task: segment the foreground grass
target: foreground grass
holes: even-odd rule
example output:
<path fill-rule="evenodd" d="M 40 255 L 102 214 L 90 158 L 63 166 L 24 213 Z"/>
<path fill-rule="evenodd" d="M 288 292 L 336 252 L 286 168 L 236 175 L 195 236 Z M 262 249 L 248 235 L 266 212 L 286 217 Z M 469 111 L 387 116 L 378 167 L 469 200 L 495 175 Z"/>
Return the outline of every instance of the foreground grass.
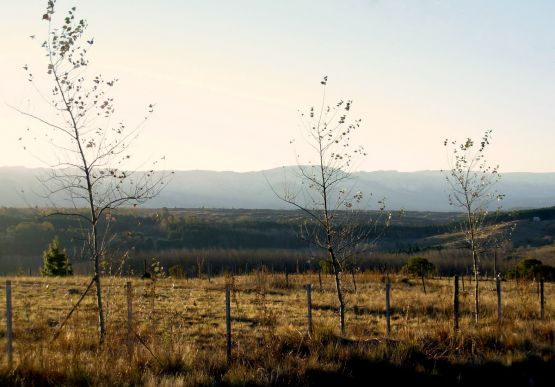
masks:
<path fill-rule="evenodd" d="M 323 289 L 319 288 L 317 275 L 290 275 L 288 288 L 283 276 L 260 272 L 246 276 L 188 280 L 160 279 L 155 281 L 109 277 L 104 280 L 107 314 L 108 340 L 100 346 L 97 341 L 95 300 L 92 294 L 88 295 L 56 339 L 52 339 L 60 323 L 80 296 L 67 290 L 85 288 L 90 279 L 83 277 L 61 279 L 26 277 L 12 278 L 14 327 L 14 370 L 7 369 L 5 352 L 1 354 L 0 385 L 299 385 L 365 385 L 382 380 L 395 384 L 428 385 L 474 385 L 489 382 L 528 385 L 550 385 L 550 372 L 555 363 L 555 327 L 553 323 L 555 286 L 546 283 L 546 319 L 538 320 L 539 306 L 535 283 L 503 282 L 503 322 L 498 324 L 496 318 L 496 295 L 493 281 L 482 281 L 482 317 L 478 328 L 472 322 L 472 295 L 466 292 L 461 295 L 462 314 L 459 334 L 452 333 L 452 283 L 446 279 L 429 279 L 425 295 L 418 280 L 392 275 L 392 333 L 387 337 L 385 330 L 384 295 L 384 277 L 376 272 L 357 275 L 357 292 L 346 276 L 348 301 L 346 336 L 338 335 L 335 295 L 331 278 L 323 278 Z M 225 351 L 225 323 L 224 288 L 227 283 L 233 286 L 232 301 L 233 361 L 228 364 Z M 135 336 L 128 348 L 125 284 L 129 279 L 133 284 L 133 327 Z M 307 335 L 305 283 L 314 285 L 313 301 L 314 335 Z M 3 321 L 0 330 L 0 345 L 5 348 L 5 325 Z M 5 316 L 5 304 L 0 311 Z"/>

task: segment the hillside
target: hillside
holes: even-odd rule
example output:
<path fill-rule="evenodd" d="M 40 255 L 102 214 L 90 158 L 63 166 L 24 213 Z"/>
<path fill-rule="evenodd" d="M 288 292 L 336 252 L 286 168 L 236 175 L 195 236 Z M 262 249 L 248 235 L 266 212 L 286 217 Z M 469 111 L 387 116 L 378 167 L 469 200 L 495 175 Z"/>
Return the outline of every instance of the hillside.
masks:
<path fill-rule="evenodd" d="M 167 268 L 177 264 L 185 264 L 192 273 L 200 258 L 219 270 L 231 267 L 264 264 L 277 267 L 287 265 L 293 269 L 303 262 L 310 267 L 321 252 L 310 250 L 310 246 L 298 237 L 298 231 L 303 219 L 301 211 L 230 209 L 164 209 L 124 209 L 112 213 L 114 220 L 110 226 L 115 235 L 113 246 L 117 248 L 112 254 L 117 261 L 122 256 L 130 259 L 128 269 L 141 270 L 144 259 L 150 260 L 155 256 Z M 443 212 L 409 212 L 402 214 L 394 212 L 390 226 L 384 229 L 382 221 L 375 230 L 370 222 L 378 216 L 376 212 L 365 212 L 364 227 L 370 227 L 371 253 L 362 255 L 359 266 L 370 267 L 384 266 L 397 267 L 402 265 L 410 254 L 427 254 L 445 271 L 458 270 L 459 264 L 452 260 L 445 260 L 440 250 L 461 248 L 462 236 L 457 222 L 459 214 Z M 86 271 L 86 264 L 82 257 L 82 238 L 79 222 L 74 218 L 55 216 L 44 217 L 40 212 L 33 209 L 0 208 L 0 272 L 36 271 L 41 263 L 41 253 L 55 236 L 59 236 L 63 246 L 67 248 L 73 262 L 78 263 L 77 269 Z M 555 212 L 555 207 L 503 213 L 492 227 L 492 233 L 511 229 L 511 242 L 515 250 L 510 249 L 501 254 L 511 266 L 518 257 L 537 256 L 535 249 L 553 245 L 555 236 L 555 219 L 548 217 Z M 538 258 L 550 264 L 555 263 L 552 253 Z M 539 213 L 542 217 L 539 221 L 532 221 Z M 101 222 L 101 230 L 107 225 Z"/>

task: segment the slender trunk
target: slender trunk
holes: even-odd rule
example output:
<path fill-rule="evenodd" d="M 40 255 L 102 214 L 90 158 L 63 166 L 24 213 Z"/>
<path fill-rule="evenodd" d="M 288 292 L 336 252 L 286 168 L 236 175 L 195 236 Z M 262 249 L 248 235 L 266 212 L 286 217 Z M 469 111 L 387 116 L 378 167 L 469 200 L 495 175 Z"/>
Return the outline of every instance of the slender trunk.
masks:
<path fill-rule="evenodd" d="M 422 273 L 421 277 L 422 285 L 424 294 L 427 294 L 425 283 L 424 276 Z"/>
<path fill-rule="evenodd" d="M 345 303 L 342 289 L 341 285 L 340 270 L 339 265 L 336 258 L 332 248 L 330 248 L 329 251 L 330 257 L 332 261 L 332 265 L 333 273 L 335 281 L 336 291 L 337 296 L 339 305 L 339 321 L 340 333 L 343 334 L 345 333 Z"/>
<path fill-rule="evenodd" d="M 341 335 L 345 333 L 345 304 L 343 294 L 341 287 L 341 283 L 340 274 L 337 270 L 334 274 L 335 280 L 336 289 L 339 305 L 339 323 Z"/>
<path fill-rule="evenodd" d="M 101 277 L 100 266 L 100 255 L 98 250 L 97 235 L 97 229 L 96 224 L 93 224 L 93 237 L 94 259 L 94 274 L 96 290 L 97 305 L 98 311 L 98 325 L 99 339 L 100 343 L 103 343 L 105 338 L 106 332 L 104 313 L 103 305 L 102 300 L 101 282 L 100 275 Z"/>
<path fill-rule="evenodd" d="M 478 259 L 476 251 L 472 250 L 473 258 L 473 265 L 474 277 L 475 285 L 474 283 L 475 309 L 474 314 L 475 320 L 475 324 L 477 325 L 479 321 L 479 306 L 480 308 L 479 301 L 479 270 Z"/>
<path fill-rule="evenodd" d="M 472 255 L 474 277 L 475 281 L 474 291 L 475 311 L 474 309 L 475 324 L 478 325 L 479 317 L 479 283 L 478 279 L 479 271 L 479 259 L 477 251 L 476 238 L 476 219 L 472 215 L 471 206 L 471 202 L 467 194 L 466 198 L 467 208 L 467 216 L 468 226 L 470 233 L 470 244 Z"/>

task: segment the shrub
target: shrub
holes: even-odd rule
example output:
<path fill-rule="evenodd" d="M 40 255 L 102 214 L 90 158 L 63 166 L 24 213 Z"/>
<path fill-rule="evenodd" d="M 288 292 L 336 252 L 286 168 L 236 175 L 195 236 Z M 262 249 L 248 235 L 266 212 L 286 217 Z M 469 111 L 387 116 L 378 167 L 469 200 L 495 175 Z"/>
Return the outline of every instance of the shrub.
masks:
<path fill-rule="evenodd" d="M 511 278 L 537 279 L 535 280 L 543 279 L 547 281 L 555 281 L 555 268 L 548 265 L 544 265 L 541 261 L 537 259 L 527 258 L 522 258 L 517 264 L 514 268 L 510 270 L 506 273 L 506 277 Z"/>
<path fill-rule="evenodd" d="M 73 269 L 65 250 L 60 250 L 58 238 L 56 236 L 49 245 L 47 250 L 43 251 L 43 265 L 41 269 L 41 274 L 44 276 L 62 276 L 73 275 Z"/>
<path fill-rule="evenodd" d="M 164 268 L 161 264 L 157 257 L 153 257 L 152 260 L 151 266 L 152 274 L 155 278 L 159 279 L 167 277 Z"/>
<path fill-rule="evenodd" d="M 426 259 L 421 257 L 411 257 L 408 261 L 406 267 L 408 272 L 414 275 L 422 277 L 427 276 L 434 273 L 436 269 L 434 264 L 430 262 Z"/>
<path fill-rule="evenodd" d="M 185 270 L 183 266 L 179 264 L 171 266 L 168 270 L 169 276 L 173 277 L 174 278 L 184 278 L 185 276 Z"/>

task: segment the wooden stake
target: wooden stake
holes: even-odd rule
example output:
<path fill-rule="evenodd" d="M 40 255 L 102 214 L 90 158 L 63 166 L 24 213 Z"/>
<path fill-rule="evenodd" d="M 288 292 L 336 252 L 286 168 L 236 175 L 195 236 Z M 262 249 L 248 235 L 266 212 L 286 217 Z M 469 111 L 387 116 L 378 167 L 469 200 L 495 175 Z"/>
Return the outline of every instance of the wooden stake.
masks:
<path fill-rule="evenodd" d="M 307 309 L 308 327 L 308 331 L 309 335 L 313 335 L 312 310 L 312 287 L 311 283 L 306 285 L 307 299 Z"/>
<path fill-rule="evenodd" d="M 231 363 L 232 357 L 232 353 L 231 330 L 231 324 L 230 301 L 230 285 L 226 285 L 225 296 L 226 321 L 226 348 L 227 360 L 228 364 Z"/>
<path fill-rule="evenodd" d="M 388 336 L 390 335 L 391 331 L 390 319 L 391 315 L 390 308 L 390 292 L 391 284 L 388 280 L 388 282 L 386 282 L 385 293 L 386 313 L 386 331 Z"/>
<path fill-rule="evenodd" d="M 457 333 L 459 329 L 459 276 L 455 274 L 454 279 L 454 288 L 453 307 L 454 315 L 453 313 L 454 321 L 454 332 Z M 464 275 L 463 278 L 463 285 L 464 283 Z"/>
<path fill-rule="evenodd" d="M 133 330 L 133 325 L 132 320 L 133 322 L 132 309 L 132 284 L 129 280 L 126 284 L 127 306 L 127 330 L 128 335 L 127 339 L 128 351 L 129 355 L 132 356 L 133 350 L 133 341 L 134 337 Z"/>
<path fill-rule="evenodd" d="M 542 319 L 543 320 L 545 316 L 545 311 L 544 304 L 545 306 L 544 293 L 544 281 L 542 277 L 540 280 L 540 297 L 539 295 L 540 301 L 540 319 Z"/>
<path fill-rule="evenodd" d="M 8 364 L 8 369 L 12 370 L 13 366 L 13 342 L 12 319 L 12 296 L 11 281 L 6 279 L 6 332 L 7 344 L 6 348 Z"/>
<path fill-rule="evenodd" d="M 498 323 L 501 323 L 502 317 L 502 300 L 501 296 L 502 296 L 500 275 L 498 273 L 495 279 L 496 283 L 497 299 L 497 315 Z"/>

